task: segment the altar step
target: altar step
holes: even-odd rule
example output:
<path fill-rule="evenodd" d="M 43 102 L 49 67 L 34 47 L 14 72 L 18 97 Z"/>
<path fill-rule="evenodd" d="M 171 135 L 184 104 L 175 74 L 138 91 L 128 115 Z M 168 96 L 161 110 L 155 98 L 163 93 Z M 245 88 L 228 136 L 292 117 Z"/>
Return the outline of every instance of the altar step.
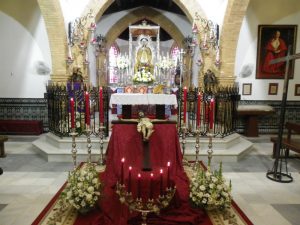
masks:
<path fill-rule="evenodd" d="M 51 133 L 47 133 L 40 136 L 40 138 L 33 142 L 33 146 L 35 146 L 36 151 L 45 159 L 50 162 L 72 162 L 72 156 L 71 152 L 72 144 L 72 139 L 68 137 L 61 138 Z M 236 133 L 223 138 L 213 138 L 213 162 L 217 163 L 221 161 L 226 162 L 236 162 L 251 150 L 253 143 L 245 139 L 240 135 Z M 86 161 L 87 157 L 87 148 L 86 137 L 80 137 L 76 138 L 77 158 L 77 162 Z M 191 137 L 186 138 L 185 151 L 185 158 L 190 161 L 195 160 L 195 138 Z M 100 151 L 100 147 L 99 138 L 91 138 L 92 150 L 92 161 L 99 161 Z M 208 138 L 200 137 L 200 150 L 199 154 L 200 160 L 207 161 Z M 103 151 L 104 155 L 108 144 L 109 138 L 104 139 Z"/>

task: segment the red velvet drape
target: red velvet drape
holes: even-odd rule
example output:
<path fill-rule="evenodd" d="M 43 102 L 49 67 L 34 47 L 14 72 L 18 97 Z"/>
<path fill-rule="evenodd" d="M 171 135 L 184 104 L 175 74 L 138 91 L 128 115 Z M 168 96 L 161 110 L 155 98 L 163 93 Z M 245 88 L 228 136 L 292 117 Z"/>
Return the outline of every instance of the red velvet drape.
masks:
<path fill-rule="evenodd" d="M 109 142 L 107 154 L 107 164 L 105 172 L 101 174 L 101 178 L 105 185 L 103 190 L 104 195 L 99 202 L 100 207 L 87 215 L 78 217 L 75 224 L 112 225 L 141 224 L 140 215 L 134 212 L 130 213 L 127 206 L 120 203 L 117 195 L 115 192 L 115 183 L 120 180 L 121 170 L 121 159 L 125 157 L 124 170 L 124 183 L 128 185 L 128 167 L 133 166 L 131 187 L 132 186 L 133 196 L 136 196 L 137 186 L 136 178 L 138 173 L 142 173 L 142 195 L 145 199 L 149 194 L 149 186 L 150 172 L 141 172 L 143 154 L 141 134 L 136 131 L 136 124 L 114 124 L 112 135 Z M 210 220 L 205 212 L 199 209 L 192 208 L 189 203 L 189 181 L 183 169 L 181 152 L 175 124 L 154 124 L 155 131 L 149 140 L 151 160 L 154 176 L 154 198 L 158 195 L 160 190 L 159 181 L 159 170 L 161 167 L 164 171 L 164 188 L 166 184 L 167 161 L 171 161 L 170 174 L 172 183 L 175 183 L 177 190 L 171 205 L 167 208 L 161 211 L 161 215 L 149 214 L 148 224 L 170 225 L 177 224 L 188 225 L 211 224 Z"/>

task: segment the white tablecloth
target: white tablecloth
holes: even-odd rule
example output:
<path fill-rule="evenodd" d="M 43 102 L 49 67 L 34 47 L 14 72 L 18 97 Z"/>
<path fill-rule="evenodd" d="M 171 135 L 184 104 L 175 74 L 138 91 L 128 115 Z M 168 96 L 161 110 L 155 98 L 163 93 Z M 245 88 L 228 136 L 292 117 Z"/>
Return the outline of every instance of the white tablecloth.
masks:
<path fill-rule="evenodd" d="M 113 104 L 124 105 L 174 105 L 175 108 L 177 108 L 177 100 L 175 95 L 171 94 L 154 94 L 124 93 L 116 93 L 111 95 L 110 102 L 110 106 L 111 108 Z"/>

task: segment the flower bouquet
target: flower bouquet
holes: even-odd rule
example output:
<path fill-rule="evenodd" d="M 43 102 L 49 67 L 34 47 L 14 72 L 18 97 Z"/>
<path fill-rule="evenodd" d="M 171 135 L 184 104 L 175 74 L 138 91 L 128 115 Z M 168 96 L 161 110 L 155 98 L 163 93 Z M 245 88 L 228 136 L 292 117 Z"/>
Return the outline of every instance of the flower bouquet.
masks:
<path fill-rule="evenodd" d="M 80 212 L 84 213 L 88 211 L 94 207 L 100 196 L 100 190 L 102 185 L 99 179 L 99 175 L 96 170 L 94 164 L 90 163 L 87 163 L 73 171 L 69 172 L 67 184 L 65 190 L 61 193 L 66 202 L 68 203 Z"/>
<path fill-rule="evenodd" d="M 227 185 L 225 180 L 222 174 L 222 163 L 220 163 L 219 170 L 212 173 L 209 166 L 206 171 L 200 168 L 194 174 L 191 181 L 190 188 L 190 199 L 195 206 L 204 208 L 208 210 L 218 209 L 221 210 L 226 208 L 230 206 L 232 197 L 231 196 L 231 182 Z"/>
<path fill-rule="evenodd" d="M 141 69 L 143 70 L 139 71 L 135 74 L 134 74 L 133 78 L 133 82 L 136 83 L 152 83 L 155 79 L 153 75 L 152 75 L 150 71 L 146 71 L 145 69 Z"/>

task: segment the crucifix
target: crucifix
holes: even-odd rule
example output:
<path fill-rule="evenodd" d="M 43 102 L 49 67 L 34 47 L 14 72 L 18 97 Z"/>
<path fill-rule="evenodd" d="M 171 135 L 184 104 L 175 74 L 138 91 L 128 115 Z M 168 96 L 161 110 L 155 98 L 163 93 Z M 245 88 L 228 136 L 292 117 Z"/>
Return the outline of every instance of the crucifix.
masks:
<path fill-rule="evenodd" d="M 285 110 L 287 98 L 288 89 L 289 77 L 288 70 L 289 72 L 289 65 L 291 60 L 295 60 L 300 58 L 300 53 L 295 54 L 290 56 L 291 46 L 289 46 L 287 56 L 275 59 L 270 61 L 270 64 L 275 64 L 281 62 L 286 62 L 285 69 L 284 85 L 283 90 L 281 107 L 280 118 L 279 128 L 276 148 L 275 155 L 275 161 L 272 170 L 267 172 L 267 177 L 272 180 L 278 182 L 284 183 L 288 183 L 293 181 L 293 178 L 288 173 L 288 171 L 285 173 L 282 172 L 282 158 L 280 155 L 280 151 L 282 143 L 283 130 L 285 119 Z M 287 166 L 286 169 L 287 171 Z"/>
<path fill-rule="evenodd" d="M 150 152 L 150 143 L 152 133 L 156 131 L 155 130 L 153 126 L 155 124 L 175 124 L 178 122 L 174 121 L 155 119 L 151 120 L 143 115 L 139 113 L 139 119 L 121 119 L 117 121 L 112 121 L 112 124 L 137 124 L 137 132 L 141 133 L 141 139 L 142 143 L 143 153 L 142 152 L 143 158 L 141 168 L 141 170 L 146 171 L 152 171 L 151 161 Z"/>

